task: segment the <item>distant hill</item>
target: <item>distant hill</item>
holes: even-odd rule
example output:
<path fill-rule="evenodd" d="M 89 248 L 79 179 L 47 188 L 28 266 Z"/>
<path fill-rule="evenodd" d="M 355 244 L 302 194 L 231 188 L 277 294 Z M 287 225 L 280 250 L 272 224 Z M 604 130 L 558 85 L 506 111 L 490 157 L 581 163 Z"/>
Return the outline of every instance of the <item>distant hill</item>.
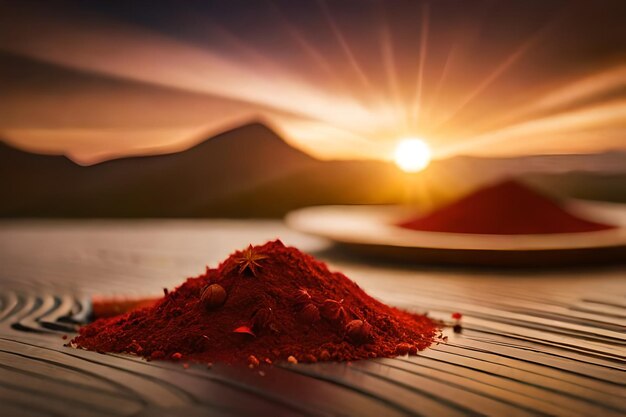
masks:
<path fill-rule="evenodd" d="M 256 216 L 281 216 L 289 209 L 309 204 L 340 203 L 387 203 L 398 201 L 400 189 L 395 168 L 383 162 L 353 161 L 321 162 L 290 146 L 272 130 L 260 123 L 251 123 L 207 139 L 185 151 L 172 154 L 115 159 L 90 166 L 80 166 L 64 156 L 32 154 L 0 142 L 0 216 L 9 217 L 137 217 L 222 216 L 227 217 Z M 395 191 L 376 192 L 374 188 L 384 186 Z M 376 178 L 375 183 L 368 182 L 368 177 Z"/>
<path fill-rule="evenodd" d="M 295 208 L 311 205 L 330 204 L 388 204 L 402 202 L 410 191 L 406 176 L 390 163 L 374 161 L 320 161 L 292 147 L 266 125 L 254 122 L 203 140 L 197 145 L 179 153 L 116 159 L 89 166 L 80 166 L 64 156 L 42 155 L 22 151 L 0 142 L 0 217 L 278 217 Z M 533 156 L 517 158 L 488 158 L 458 157 L 435 162 L 420 176 L 425 182 L 430 205 L 440 204 L 481 185 L 504 176 L 515 176 L 532 185 L 555 195 L 626 202 L 626 152 L 614 152 L 600 155 L 571 155 Z"/>
<path fill-rule="evenodd" d="M 428 169 L 428 175 L 432 180 L 434 191 L 438 196 L 440 201 L 447 201 L 482 185 L 503 177 L 513 177 L 556 197 L 568 197 L 619 202 L 626 202 L 626 151 L 609 151 L 596 154 L 575 154 L 535 155 L 516 157 L 490 158 L 461 156 L 434 162 Z"/>
<path fill-rule="evenodd" d="M 615 202 L 626 203 L 626 173 L 615 173 L 615 174 L 603 173 L 591 174 L 587 172 L 576 171 L 559 174 L 549 174 L 537 173 L 524 175 L 522 178 L 528 184 L 544 191 L 563 197 L 568 197 L 581 199 L 610 201 Z"/>

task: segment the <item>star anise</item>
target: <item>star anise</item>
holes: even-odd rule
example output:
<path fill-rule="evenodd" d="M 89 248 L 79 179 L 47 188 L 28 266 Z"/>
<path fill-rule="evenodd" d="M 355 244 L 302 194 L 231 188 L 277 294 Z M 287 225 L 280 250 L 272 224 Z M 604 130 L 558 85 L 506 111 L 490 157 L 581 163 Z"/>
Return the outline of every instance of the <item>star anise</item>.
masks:
<path fill-rule="evenodd" d="M 239 273 L 242 274 L 248 270 L 254 276 L 256 276 L 256 268 L 261 268 L 262 266 L 258 261 L 268 258 L 266 255 L 261 254 L 257 252 L 256 253 L 251 244 L 248 248 L 242 251 L 242 256 L 234 260 L 239 264 Z"/>

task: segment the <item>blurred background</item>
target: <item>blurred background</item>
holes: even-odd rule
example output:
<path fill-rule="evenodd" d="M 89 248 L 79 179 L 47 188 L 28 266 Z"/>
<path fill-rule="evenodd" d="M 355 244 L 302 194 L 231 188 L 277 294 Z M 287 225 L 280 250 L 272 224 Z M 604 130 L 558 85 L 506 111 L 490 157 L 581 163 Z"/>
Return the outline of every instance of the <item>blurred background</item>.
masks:
<path fill-rule="evenodd" d="M 0 1 L 0 217 L 280 217 L 296 207 L 328 204 L 393 204 L 412 200 L 428 206 L 438 206 L 486 183 L 511 176 L 556 196 L 626 202 L 626 1 L 501 1 L 228 1 L 198 2 Z"/>

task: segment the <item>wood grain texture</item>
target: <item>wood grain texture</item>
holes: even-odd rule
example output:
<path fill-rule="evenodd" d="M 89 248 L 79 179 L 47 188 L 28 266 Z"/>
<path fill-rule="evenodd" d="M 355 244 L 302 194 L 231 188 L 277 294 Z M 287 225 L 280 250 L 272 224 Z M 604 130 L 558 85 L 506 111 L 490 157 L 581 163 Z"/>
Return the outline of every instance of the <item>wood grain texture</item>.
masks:
<path fill-rule="evenodd" d="M 280 222 L 264 221 L 148 221 L 25 221 L 0 223 L 0 416 L 82 416 L 241 415 L 312 416 L 501 415 L 618 416 L 626 414 L 626 267 L 619 266 L 566 270 L 502 270 L 423 267 L 355 259 L 321 241 L 289 231 Z M 158 295 L 164 287 L 173 288 L 188 276 L 201 274 L 206 264 L 213 266 L 235 249 L 278 237 L 329 262 L 332 269 L 342 270 L 369 293 L 388 303 L 448 320 L 454 310 L 464 313 L 462 334 L 446 331 L 449 343 L 436 345 L 414 357 L 360 361 L 349 364 L 277 365 L 257 370 L 215 364 L 211 369 L 198 365 L 185 369 L 179 364 L 144 361 L 133 356 L 101 354 L 64 347 L 62 336 L 87 319 L 90 295 Z"/>

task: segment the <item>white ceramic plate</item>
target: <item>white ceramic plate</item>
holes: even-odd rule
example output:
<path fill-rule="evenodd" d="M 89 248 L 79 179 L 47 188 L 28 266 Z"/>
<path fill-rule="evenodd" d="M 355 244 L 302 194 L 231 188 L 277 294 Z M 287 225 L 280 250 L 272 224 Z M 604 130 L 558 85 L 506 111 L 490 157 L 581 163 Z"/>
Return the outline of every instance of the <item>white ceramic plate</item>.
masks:
<path fill-rule="evenodd" d="M 299 231 L 327 238 L 367 254 L 407 260 L 465 264 L 500 265 L 538 265 L 617 261 L 626 261 L 626 205 L 572 200 L 567 207 L 581 217 L 619 226 L 614 229 L 579 233 L 531 235 L 490 235 L 415 231 L 394 225 L 415 215 L 415 209 L 396 206 L 323 206 L 300 209 L 288 214 L 286 221 L 289 226 Z"/>

